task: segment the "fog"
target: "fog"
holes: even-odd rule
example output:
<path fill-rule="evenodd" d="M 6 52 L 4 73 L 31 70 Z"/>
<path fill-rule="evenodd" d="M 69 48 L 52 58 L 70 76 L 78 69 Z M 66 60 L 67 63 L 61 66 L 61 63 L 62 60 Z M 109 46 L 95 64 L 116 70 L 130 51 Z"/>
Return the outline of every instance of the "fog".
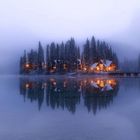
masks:
<path fill-rule="evenodd" d="M 110 43 L 119 56 L 120 60 L 123 60 L 124 58 L 135 59 L 140 51 L 140 46 L 139 48 L 140 40 L 140 27 L 139 29 L 140 21 L 140 0 L 105 0 L 107 1 L 99 0 L 40 0 L 0 0 L 0 50 L 0 74 L 13 73 L 17 73 L 19 68 L 18 65 L 19 58 L 23 53 L 24 49 L 37 48 L 38 42 L 40 40 L 44 46 L 52 41 L 59 42 L 63 40 L 65 41 L 71 37 L 75 38 L 77 43 L 81 45 L 85 41 L 87 37 L 89 38 L 93 35 L 98 39 L 104 40 Z"/>

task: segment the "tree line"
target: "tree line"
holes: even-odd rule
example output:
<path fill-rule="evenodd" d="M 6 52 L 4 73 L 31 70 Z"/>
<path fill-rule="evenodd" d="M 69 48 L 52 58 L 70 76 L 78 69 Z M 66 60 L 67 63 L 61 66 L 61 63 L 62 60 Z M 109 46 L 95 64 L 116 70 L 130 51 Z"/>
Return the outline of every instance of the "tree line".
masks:
<path fill-rule="evenodd" d="M 139 53 L 138 57 L 132 59 L 128 58 L 130 59 L 126 58 L 120 62 L 119 63 L 119 67 L 122 71 L 129 72 L 140 72 L 140 55 Z"/>
<path fill-rule="evenodd" d="M 91 64 L 92 64 L 102 59 L 105 60 L 107 59 L 113 61 L 118 67 L 118 59 L 116 54 L 112 49 L 106 42 L 97 40 L 93 37 L 92 36 L 91 40 L 87 39 L 83 46 L 84 47 L 79 47 L 76 43 L 74 38 L 72 38 L 64 43 L 64 42 L 57 44 L 53 42 L 52 43 L 47 45 L 45 49 L 44 48 L 41 43 L 39 41 L 38 50 L 31 49 L 31 51 L 27 53 L 25 49 L 23 56 L 20 57 L 20 74 L 44 74 L 57 73 L 76 72 L 83 69 L 83 67 L 85 67 L 89 68 Z"/>

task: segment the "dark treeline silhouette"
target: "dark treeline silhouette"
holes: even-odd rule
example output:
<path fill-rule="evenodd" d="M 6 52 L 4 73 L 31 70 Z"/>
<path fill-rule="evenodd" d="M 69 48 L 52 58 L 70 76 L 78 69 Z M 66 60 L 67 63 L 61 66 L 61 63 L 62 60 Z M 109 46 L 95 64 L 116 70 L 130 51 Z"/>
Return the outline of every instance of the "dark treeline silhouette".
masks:
<path fill-rule="evenodd" d="M 82 70 L 86 66 L 87 68 L 91 66 L 91 64 L 92 64 L 102 59 L 102 60 L 106 60 L 107 59 L 113 61 L 118 67 L 118 59 L 116 53 L 112 51 L 111 47 L 106 43 L 102 41 L 97 40 L 97 42 L 93 36 L 91 40 L 87 40 L 83 47 L 82 46 L 80 47 L 76 45 L 74 38 L 72 38 L 65 43 L 62 42 L 61 44 L 55 44 L 53 41 L 51 44 L 47 45 L 45 49 L 44 48 L 39 41 L 39 45 L 38 50 L 33 50 L 33 49 L 29 52 L 24 51 L 24 55 L 20 58 L 20 74 L 42 74 L 57 73 L 76 72 Z"/>
<path fill-rule="evenodd" d="M 140 55 L 139 53 L 138 58 L 137 70 L 140 72 Z"/>
<path fill-rule="evenodd" d="M 39 110 L 40 110 L 43 103 L 45 100 L 47 106 L 52 108 L 53 109 L 59 109 L 57 108 L 65 109 L 73 113 L 75 113 L 77 105 L 80 104 L 81 98 L 83 98 L 84 102 L 84 104 L 86 107 L 88 111 L 92 111 L 95 115 L 97 111 L 97 110 L 108 107 L 113 101 L 113 99 L 117 94 L 119 87 L 119 86 L 118 82 L 114 79 L 76 79 L 78 80 L 72 79 L 55 79 L 51 78 L 51 79 L 40 80 L 22 79 L 20 81 L 20 94 L 24 96 L 24 100 L 26 101 L 26 99 L 30 99 L 31 102 L 36 101 L 38 102 L 38 106 Z"/>
<path fill-rule="evenodd" d="M 138 57 L 131 59 L 130 57 L 128 58 L 124 58 L 124 60 L 119 61 L 119 69 L 124 72 L 130 72 L 135 73 L 136 72 L 140 73 L 140 55 L 139 53 Z"/>
<path fill-rule="evenodd" d="M 126 58 L 121 62 L 118 64 L 121 66 L 119 66 L 122 71 L 127 72 L 140 72 L 140 57 L 137 58 L 139 59 L 132 59 L 134 60 L 126 59 Z"/>
<path fill-rule="evenodd" d="M 114 53 L 112 49 L 106 42 L 97 40 L 97 42 L 93 36 L 91 40 L 91 41 L 87 39 L 87 40 L 83 48 L 82 57 L 81 56 L 83 63 L 83 64 L 87 65 L 87 66 L 99 61 L 99 60 L 103 59 L 101 60 L 109 60 L 113 61 L 118 67 L 118 59 L 116 54 L 115 51 Z"/>

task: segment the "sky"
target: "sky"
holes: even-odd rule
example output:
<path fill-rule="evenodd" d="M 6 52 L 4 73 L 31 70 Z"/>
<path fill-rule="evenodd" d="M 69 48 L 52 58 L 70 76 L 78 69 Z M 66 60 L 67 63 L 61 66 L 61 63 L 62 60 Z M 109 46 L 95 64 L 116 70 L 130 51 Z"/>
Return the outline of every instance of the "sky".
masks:
<path fill-rule="evenodd" d="M 18 64 L 19 58 L 23 53 L 24 49 L 37 48 L 38 41 L 41 41 L 44 46 L 52 41 L 59 42 L 64 41 L 70 38 L 70 37 L 74 37 L 78 43 L 84 42 L 88 36 L 89 39 L 93 35 L 98 39 L 104 40 L 110 43 L 117 52 L 120 58 L 128 57 L 128 58 L 132 57 L 133 58 L 137 56 L 134 53 L 138 54 L 140 51 L 139 43 L 140 44 L 140 1 L 138 0 L 0 0 L 0 64 L 0 73 L 3 74 L 10 73 L 14 73 L 18 72 Z"/>

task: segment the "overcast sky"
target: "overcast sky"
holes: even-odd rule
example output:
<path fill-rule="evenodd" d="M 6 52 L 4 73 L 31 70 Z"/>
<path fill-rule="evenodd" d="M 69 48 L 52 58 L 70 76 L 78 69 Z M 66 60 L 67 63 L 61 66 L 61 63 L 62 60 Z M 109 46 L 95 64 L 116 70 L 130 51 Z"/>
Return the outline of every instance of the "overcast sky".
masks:
<path fill-rule="evenodd" d="M 29 48 L 36 48 L 39 40 L 44 44 L 51 41 L 60 41 L 65 40 L 71 37 L 75 37 L 77 41 L 82 42 L 88 37 L 90 37 L 93 35 L 97 38 L 104 39 L 112 44 L 121 56 L 127 57 L 127 54 L 129 57 L 131 53 L 130 49 L 135 50 L 132 52 L 140 52 L 140 13 L 140 0 L 0 0 L 0 49 L 1 47 L 0 56 L 0 73 L 6 73 L 10 71 L 9 67 L 12 69 L 18 67 L 18 57 L 22 54 L 24 49 Z M 124 52 L 126 49 L 128 53 Z"/>

